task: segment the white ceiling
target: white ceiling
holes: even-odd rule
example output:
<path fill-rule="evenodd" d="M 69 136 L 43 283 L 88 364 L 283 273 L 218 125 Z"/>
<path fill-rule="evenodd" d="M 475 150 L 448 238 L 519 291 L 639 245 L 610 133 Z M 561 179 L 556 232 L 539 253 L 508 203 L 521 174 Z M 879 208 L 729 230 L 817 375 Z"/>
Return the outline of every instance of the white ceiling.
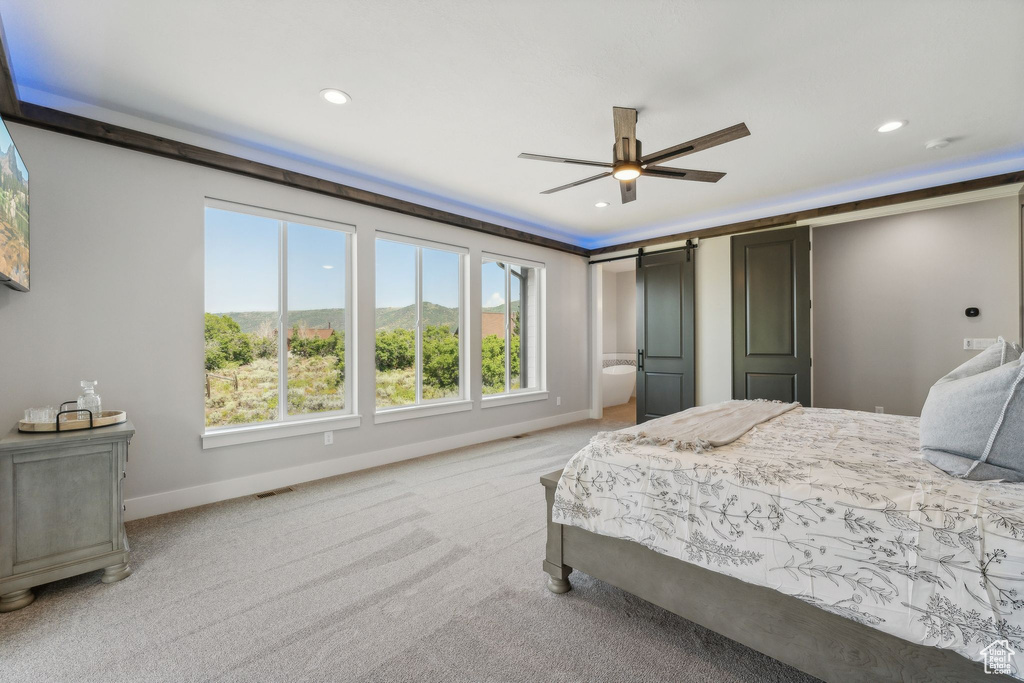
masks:
<path fill-rule="evenodd" d="M 43 104 L 73 101 L 288 157 L 422 194 L 425 202 L 452 201 L 501 222 L 595 246 L 880 194 L 1024 168 L 1024 3 L 1016 0 L 836 0 L 718 1 L 590 0 L 570 2 L 491 0 L 402 1 L 139 0 L 0 0 L 14 73 L 22 99 Z M 612 153 L 612 105 L 639 108 L 638 136 L 649 152 L 744 121 L 752 136 L 668 164 L 729 173 L 718 185 L 648 178 L 638 180 L 638 201 L 620 206 L 616 181 L 609 178 L 550 196 L 538 192 L 595 173 L 592 169 L 516 159 L 520 151 L 604 160 Z M 317 97 L 323 87 L 341 87 L 354 101 L 338 108 Z M 873 129 L 889 119 L 909 119 L 906 128 L 884 136 Z M 955 138 L 945 150 L 925 150 L 924 142 L 937 137 Z"/>

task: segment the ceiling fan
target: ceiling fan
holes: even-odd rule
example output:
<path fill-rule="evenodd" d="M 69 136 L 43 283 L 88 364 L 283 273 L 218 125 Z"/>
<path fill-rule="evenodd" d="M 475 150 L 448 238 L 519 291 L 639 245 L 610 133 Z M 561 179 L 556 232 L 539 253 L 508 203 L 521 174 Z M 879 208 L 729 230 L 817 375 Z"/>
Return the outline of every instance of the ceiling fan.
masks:
<path fill-rule="evenodd" d="M 518 158 L 605 168 L 611 169 L 590 177 L 543 191 L 541 194 L 551 194 L 609 176 L 619 181 L 622 204 L 636 200 L 636 179 L 641 176 L 676 179 L 713 183 L 718 181 L 726 174 L 719 172 L 660 167 L 663 163 L 744 137 L 751 134 L 744 122 L 695 139 L 643 156 L 640 143 L 636 138 L 637 110 L 632 108 L 613 107 L 613 119 L 615 139 L 612 163 L 524 153 L 520 154 Z"/>

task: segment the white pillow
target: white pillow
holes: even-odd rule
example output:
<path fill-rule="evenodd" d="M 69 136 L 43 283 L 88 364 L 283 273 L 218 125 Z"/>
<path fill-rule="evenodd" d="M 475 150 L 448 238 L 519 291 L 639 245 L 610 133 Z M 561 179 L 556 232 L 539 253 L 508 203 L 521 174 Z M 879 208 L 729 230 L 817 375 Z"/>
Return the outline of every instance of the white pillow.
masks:
<path fill-rule="evenodd" d="M 932 387 L 922 411 L 920 426 L 921 448 L 925 459 L 950 474 L 976 480 L 1024 481 L 1024 363 L 1019 358 L 992 369 L 963 377 L 941 380 Z"/>
<path fill-rule="evenodd" d="M 1021 355 L 1020 347 L 1014 343 L 1008 342 L 1000 336 L 996 343 L 990 346 L 943 377 L 938 380 L 937 384 L 960 379 L 991 370 L 1009 362 L 1019 359 Z"/>

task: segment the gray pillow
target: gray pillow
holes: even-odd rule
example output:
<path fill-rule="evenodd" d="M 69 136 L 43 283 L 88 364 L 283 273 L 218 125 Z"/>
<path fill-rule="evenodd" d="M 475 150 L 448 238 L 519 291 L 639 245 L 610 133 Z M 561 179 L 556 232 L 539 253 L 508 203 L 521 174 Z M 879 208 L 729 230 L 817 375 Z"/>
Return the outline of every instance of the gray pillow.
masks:
<path fill-rule="evenodd" d="M 960 379 L 996 368 L 1006 363 L 1019 359 L 1021 355 L 1020 347 L 999 337 L 997 342 L 961 365 L 940 379 L 938 383 Z"/>
<path fill-rule="evenodd" d="M 976 480 L 1024 481 L 1024 366 L 1020 358 L 986 371 L 955 379 L 944 378 L 931 388 L 922 412 L 920 423 L 921 448 L 925 459 L 950 474 Z"/>

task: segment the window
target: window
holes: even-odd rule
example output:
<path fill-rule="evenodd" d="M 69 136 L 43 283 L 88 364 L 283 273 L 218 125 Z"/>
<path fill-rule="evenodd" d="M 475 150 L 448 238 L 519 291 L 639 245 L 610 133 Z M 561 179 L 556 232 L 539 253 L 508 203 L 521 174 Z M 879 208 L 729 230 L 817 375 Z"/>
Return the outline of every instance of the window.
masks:
<path fill-rule="evenodd" d="M 389 235 L 376 239 L 376 310 L 375 314 L 376 404 L 378 410 L 408 406 L 455 401 L 464 398 L 464 349 L 462 292 L 465 249 Z"/>
<path fill-rule="evenodd" d="M 543 367 L 542 336 L 543 304 L 542 293 L 543 267 L 538 264 L 532 265 L 511 262 L 500 257 L 485 256 L 482 265 L 481 279 L 482 287 L 481 339 L 482 351 L 482 382 L 484 395 L 543 390 Z"/>
<path fill-rule="evenodd" d="M 352 413 L 351 392 L 346 377 L 349 355 L 346 339 L 351 319 L 351 226 L 216 201 L 209 199 L 205 212 L 205 412 L 207 428 L 262 424 Z"/>

